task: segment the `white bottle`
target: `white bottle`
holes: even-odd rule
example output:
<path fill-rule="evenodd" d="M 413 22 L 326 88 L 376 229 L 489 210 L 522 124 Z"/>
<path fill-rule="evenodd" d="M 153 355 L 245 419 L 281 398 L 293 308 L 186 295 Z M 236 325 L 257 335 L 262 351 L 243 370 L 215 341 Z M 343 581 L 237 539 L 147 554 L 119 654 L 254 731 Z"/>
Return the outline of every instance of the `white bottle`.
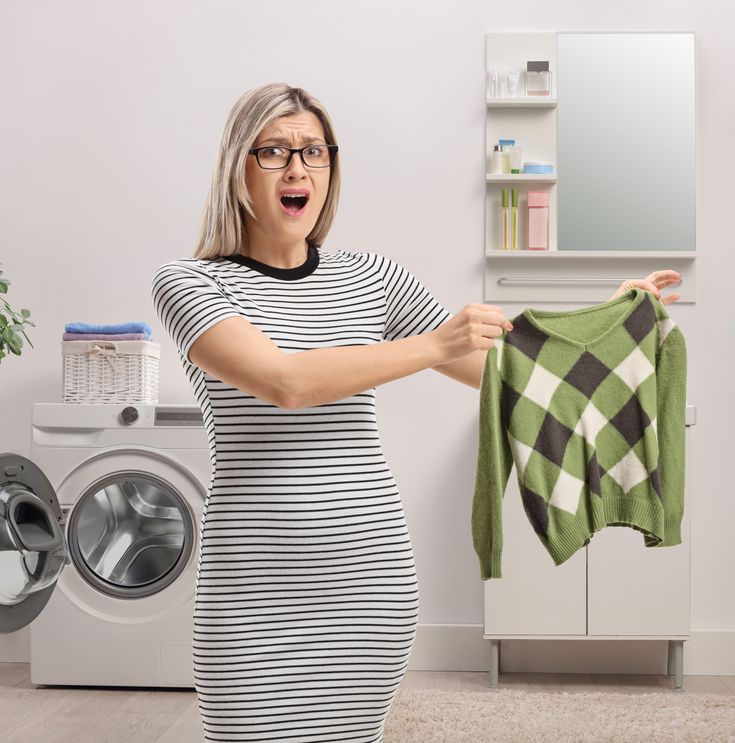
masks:
<path fill-rule="evenodd" d="M 488 78 L 487 93 L 489 98 L 497 98 L 499 95 L 499 81 L 498 68 L 499 67 L 495 66 L 492 72 L 488 74 Z"/>
<path fill-rule="evenodd" d="M 500 145 L 495 144 L 492 154 L 491 174 L 502 174 L 504 171 L 504 154 L 501 149 Z"/>

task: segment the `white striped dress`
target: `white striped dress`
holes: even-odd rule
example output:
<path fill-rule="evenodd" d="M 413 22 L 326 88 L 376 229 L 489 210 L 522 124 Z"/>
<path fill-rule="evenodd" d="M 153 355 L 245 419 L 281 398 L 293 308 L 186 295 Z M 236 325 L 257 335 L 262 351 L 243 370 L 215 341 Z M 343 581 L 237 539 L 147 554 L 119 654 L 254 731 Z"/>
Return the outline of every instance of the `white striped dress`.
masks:
<path fill-rule="evenodd" d="M 287 354 L 323 347 L 373 344 L 428 332 L 452 317 L 413 274 L 393 260 L 371 252 L 325 251 L 310 245 L 306 262 L 299 266 L 282 270 L 240 255 L 229 258 L 172 260 L 157 269 L 152 284 L 152 301 L 162 325 L 173 340 L 202 411 L 209 442 L 213 468 L 199 531 L 200 544 L 193 623 L 193 658 L 196 692 L 206 740 L 305 743 L 372 743 L 382 741 L 385 720 L 405 672 L 416 631 L 419 602 L 413 550 L 397 485 L 383 454 L 377 425 L 374 387 L 345 398 L 312 407 L 284 410 L 216 379 L 188 361 L 189 348 L 200 334 L 226 317 L 243 316 L 263 331 Z"/>

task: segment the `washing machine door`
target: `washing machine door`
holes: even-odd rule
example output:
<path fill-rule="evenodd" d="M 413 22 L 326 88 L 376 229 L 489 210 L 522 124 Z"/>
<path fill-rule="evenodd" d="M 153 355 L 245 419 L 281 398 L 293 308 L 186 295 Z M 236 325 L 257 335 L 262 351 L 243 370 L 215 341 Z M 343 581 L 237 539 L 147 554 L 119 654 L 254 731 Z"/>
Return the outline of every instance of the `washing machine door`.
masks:
<path fill-rule="evenodd" d="M 24 627 L 39 615 L 49 600 L 64 566 L 71 561 L 64 531 L 64 521 L 55 491 L 41 469 L 28 459 L 13 453 L 0 453 L 0 633 L 10 633 Z"/>

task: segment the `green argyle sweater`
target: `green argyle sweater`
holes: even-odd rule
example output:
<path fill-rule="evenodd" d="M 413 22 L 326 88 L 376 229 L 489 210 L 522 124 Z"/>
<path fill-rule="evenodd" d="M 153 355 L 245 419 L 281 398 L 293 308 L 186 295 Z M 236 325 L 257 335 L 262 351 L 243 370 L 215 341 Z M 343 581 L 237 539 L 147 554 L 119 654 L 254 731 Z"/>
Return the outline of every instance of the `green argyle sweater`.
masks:
<path fill-rule="evenodd" d="M 528 308 L 512 319 L 513 331 L 504 331 L 487 354 L 481 387 L 478 450 L 472 512 L 472 533 L 482 580 L 502 577 L 502 503 L 510 472 L 515 463 L 523 506 L 530 523 L 557 566 L 564 562 L 606 526 L 628 526 L 643 532 L 645 547 L 680 545 L 684 501 L 684 469 L 687 347 L 681 330 L 652 293 L 634 287 L 625 294 L 593 307 L 564 311 L 550 311 Z"/>

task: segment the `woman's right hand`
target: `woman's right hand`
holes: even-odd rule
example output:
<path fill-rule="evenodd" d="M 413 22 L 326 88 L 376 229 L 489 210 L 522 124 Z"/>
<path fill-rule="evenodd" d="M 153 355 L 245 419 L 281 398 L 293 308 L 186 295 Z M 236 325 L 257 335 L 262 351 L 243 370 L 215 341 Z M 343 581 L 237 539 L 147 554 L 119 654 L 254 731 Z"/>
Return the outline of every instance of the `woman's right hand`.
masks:
<path fill-rule="evenodd" d="M 504 315 L 500 307 L 493 305 L 472 303 L 465 305 L 462 310 L 438 328 L 431 332 L 439 348 L 442 361 L 439 363 L 447 363 L 472 352 L 476 350 L 488 350 L 493 347 L 496 338 L 500 337 L 504 329 L 510 331 L 513 327 L 511 322 Z"/>

